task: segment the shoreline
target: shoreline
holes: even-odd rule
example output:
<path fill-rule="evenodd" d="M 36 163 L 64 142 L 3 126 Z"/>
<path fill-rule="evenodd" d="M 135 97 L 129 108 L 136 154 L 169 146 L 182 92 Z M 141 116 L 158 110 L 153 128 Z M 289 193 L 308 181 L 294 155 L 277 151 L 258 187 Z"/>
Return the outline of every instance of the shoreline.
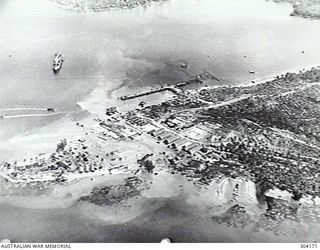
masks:
<path fill-rule="evenodd" d="M 319 69 L 320 67 L 320 62 L 319 65 L 310 65 L 301 69 L 302 68 L 297 68 L 280 72 L 275 75 L 269 75 L 265 77 L 261 78 L 257 78 L 251 81 L 246 82 L 235 85 L 236 86 L 230 85 L 230 87 L 248 87 L 263 84 L 277 79 L 277 76 L 279 76 L 287 74 L 287 73 L 298 74 L 301 72 L 299 71 L 308 71 L 313 69 L 314 68 Z M 251 82 L 254 81 L 255 81 L 255 83 Z M 226 86 L 228 86 L 227 84 Z"/>
<path fill-rule="evenodd" d="M 208 90 L 226 87 L 236 88 L 247 87 L 255 86 L 263 84 L 267 84 L 275 80 L 277 80 L 277 76 L 279 76 L 287 74 L 297 74 L 301 72 L 305 72 L 309 70 L 316 69 L 320 69 L 320 66 L 310 66 L 310 68 L 308 69 L 305 68 L 301 70 L 297 69 L 289 71 L 283 72 L 282 73 L 275 76 L 268 76 L 258 80 L 255 80 L 255 83 L 250 83 L 248 82 L 236 85 L 220 85 L 209 87 L 201 87 L 195 90 L 187 90 L 191 92 L 197 93 L 202 90 Z M 90 113 L 90 116 L 86 118 L 84 119 L 94 119 L 91 116 L 99 115 L 99 116 L 103 113 L 99 112 L 92 112 L 92 110 L 83 107 L 83 103 L 86 103 L 86 101 L 82 102 L 78 102 L 82 110 L 77 112 L 81 112 L 86 111 Z M 119 99 L 118 101 L 114 95 L 110 100 L 108 100 L 109 105 L 124 103 L 126 102 L 119 102 Z M 118 87 L 118 85 L 113 88 L 115 89 L 109 89 L 108 88 L 107 93 L 112 93 L 116 90 L 126 87 L 126 85 L 121 85 L 121 83 Z M 61 113 L 55 113 L 51 114 L 38 114 L 41 116 L 54 115 L 58 115 Z M 90 178 L 90 177 L 98 175 L 96 173 L 91 176 L 90 174 L 82 178 Z M 29 115 L 20 115 L 22 116 L 16 115 L 18 116 L 12 116 L 12 118 L 28 116 L 31 116 Z M 96 88 L 101 88 L 103 87 L 99 86 Z M 26 108 L 29 109 L 36 109 L 34 108 Z M 17 109 L 19 108 L 15 108 L 13 109 Z M 179 112 L 183 112 L 185 111 L 181 111 Z M 209 107 L 206 108 L 210 108 L 210 105 Z M 41 183 L 41 180 L 37 180 L 40 181 Z M 23 181 L 20 182 L 23 183 Z M 58 119 L 57 122 L 59 121 Z M 35 156 L 38 154 L 34 155 Z M 71 178 L 71 173 L 70 176 Z M 2 177 L 5 178 L 7 177 Z M 73 178 L 76 179 L 78 178 Z"/>
<path fill-rule="evenodd" d="M 276 9 L 276 5 L 251 1 L 221 3 L 214 1 L 187 2 L 171 0 L 131 8 L 101 10 L 101 15 L 93 11 L 79 11 L 58 6 L 57 2 L 86 4 L 88 0 L 37 0 L 35 5 L 14 0 L 2 17 L 10 19 L 3 31 L 9 31 L 4 41 L 8 46 L 3 53 L 5 67 L 3 85 L 9 91 L 2 103 L 11 107 L 0 108 L 0 115 L 5 112 L 0 123 L 4 128 L 0 133 L 3 144 L 0 148 L 0 207 L 4 220 L 15 235 L 37 213 L 50 217 L 47 223 L 57 239 L 71 228 L 60 228 L 61 224 L 69 224 L 68 217 L 79 226 L 85 220 L 95 227 L 99 224 L 129 224 L 122 232 L 131 234 L 130 224 L 142 225 L 144 232 L 152 231 L 142 223 L 153 223 L 166 228 L 162 217 L 152 220 L 153 214 L 161 213 L 184 227 L 178 230 L 193 231 L 192 225 L 182 225 L 188 216 L 197 218 L 208 216 L 206 223 L 201 225 L 202 233 L 215 226 L 222 239 L 233 240 L 228 232 L 236 231 L 244 236 L 243 241 L 259 238 L 257 231 L 267 231 L 271 239 L 285 239 L 286 223 L 299 230 L 311 221 L 320 221 L 320 209 L 320 188 L 317 184 L 320 142 L 318 121 L 320 116 L 320 83 L 320 68 L 300 75 L 301 69 L 308 72 L 309 65 L 319 61 L 318 49 L 313 41 L 320 39 L 316 32 L 319 26 L 288 17 L 290 7 Z M 157 88 L 162 84 L 186 81 L 202 70 L 212 76 L 209 80 L 168 93 L 160 93 L 124 101 L 119 97 Z M 52 77 L 48 61 L 54 50 L 64 51 L 69 61 L 60 73 Z M 28 50 L 18 42 L 26 37 L 30 41 Z M 103 239 L 105 232 L 92 233 L 94 239 Z M 37 222 L 29 227 L 37 232 L 43 225 Z M 58 113 L 46 113 L 42 105 L 47 105 Z M 55 218 L 73 209 L 74 216 Z M 25 211 L 23 221 L 16 216 L 18 211 Z M 74 108 L 80 113 L 59 114 Z M 84 239 L 91 240 L 92 231 L 88 230 Z M 16 37 L 15 24 L 19 24 L 21 31 Z M 0 234 L 15 241 L 11 235 L 7 237 L 4 227 Z M 47 229 L 37 236 L 46 238 Z M 90 3 L 105 3 L 110 0 L 98 0 Z M 23 95 L 14 97 L 17 88 Z M 17 107 L 24 104 L 36 107 Z"/>
<path fill-rule="evenodd" d="M 318 1 L 316 0 L 296 1 L 294 0 L 272 0 L 277 3 L 281 2 L 290 4 L 292 6 L 293 12 L 289 15 L 293 17 L 297 16 L 301 18 L 308 18 L 312 20 L 319 20 L 320 18 L 320 5 Z"/>
<path fill-rule="evenodd" d="M 99 6 L 97 3 L 97 6 L 90 6 L 89 8 L 88 4 L 85 4 L 85 3 L 81 6 L 69 6 L 73 3 L 67 3 L 68 5 L 64 3 L 60 3 L 58 2 L 62 0 L 50 0 L 55 6 L 59 8 L 64 10 L 69 11 L 80 13 L 99 13 L 109 11 L 118 11 L 132 9 L 143 7 L 150 5 L 154 3 L 157 3 L 166 0 L 148 0 L 144 1 L 138 0 L 134 0 L 133 3 L 124 2 L 122 5 L 115 1 L 107 4 L 112 6 Z M 111 5 L 121 5 L 121 6 L 116 7 Z"/>

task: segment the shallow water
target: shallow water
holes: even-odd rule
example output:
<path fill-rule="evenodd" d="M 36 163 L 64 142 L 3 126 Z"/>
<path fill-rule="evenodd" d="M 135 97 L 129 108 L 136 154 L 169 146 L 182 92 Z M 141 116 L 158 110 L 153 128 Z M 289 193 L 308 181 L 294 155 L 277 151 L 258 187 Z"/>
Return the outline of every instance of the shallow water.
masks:
<path fill-rule="evenodd" d="M 295 237 L 291 237 L 277 236 L 272 233 L 264 231 L 258 233 L 254 233 L 249 229 L 239 229 L 227 227 L 225 224 L 219 224 L 208 217 L 195 211 L 184 202 L 167 199 L 160 201 L 163 205 L 157 209 L 145 213 L 130 222 L 118 224 L 114 224 L 100 223 L 87 218 L 83 213 L 92 213 L 92 210 L 85 211 L 77 205 L 68 208 L 60 209 L 34 209 L 18 208 L 5 205 L 0 206 L 1 221 L 0 228 L 0 236 L 3 238 L 8 238 L 15 242 L 158 242 L 165 237 L 170 237 L 175 242 L 248 242 L 311 242 L 319 239 L 316 228 L 308 234 L 302 234 Z"/>
<path fill-rule="evenodd" d="M 217 193 L 210 189 L 199 193 L 192 184 L 183 178 L 162 173 L 163 177 L 170 180 L 163 191 L 163 179 L 153 180 L 153 188 L 143 192 L 141 196 L 137 196 L 121 204 L 115 204 L 110 206 L 102 207 L 83 201 L 79 202 L 79 197 L 88 195 L 94 186 L 88 179 L 70 186 L 58 186 L 54 192 L 49 190 L 47 195 L 32 196 L 32 191 L 26 196 L 22 197 L 2 196 L 0 200 L 0 238 L 8 238 L 15 242 L 158 242 L 165 237 L 170 237 L 176 242 L 304 242 L 319 241 L 319 226 L 312 226 L 312 231 L 302 231 L 290 237 L 277 236 L 271 232 L 262 231 L 255 233 L 249 228 L 242 229 L 232 228 L 213 220 L 211 216 L 216 216 L 218 210 L 224 211 L 230 206 L 221 206 L 217 204 L 226 204 L 231 187 L 235 183 L 226 180 L 222 188 L 224 194 L 219 193 L 221 197 L 217 200 Z M 248 211 L 258 210 L 262 213 L 263 208 L 258 208 L 254 201 L 248 203 L 247 199 L 243 204 L 247 204 Z M 112 185 L 111 180 L 103 178 L 98 182 L 105 185 Z M 248 194 L 242 194 L 243 198 Z"/>
<path fill-rule="evenodd" d="M 53 107 L 62 112 L 73 112 L 81 109 L 77 103 L 85 98 L 99 84 L 111 88 L 118 88 L 126 78 L 125 85 L 136 88 L 173 82 L 185 79 L 205 69 L 217 77 L 237 83 L 256 78 L 262 78 L 288 70 L 317 65 L 320 59 L 318 45 L 320 41 L 320 22 L 288 16 L 291 10 L 289 5 L 257 0 L 228 1 L 208 0 L 171 0 L 129 10 L 121 10 L 98 13 L 75 13 L 57 8 L 50 1 L 36 0 L 31 3 L 25 0 L 1 1 L 0 8 L 0 32 L 2 36 L 0 42 L 0 87 L 1 91 L 0 108 L 35 107 Z M 60 116 L 35 119 L 15 119 L 15 121 L 1 120 L 0 125 L 3 131 L 0 135 L 2 139 L 28 131 L 34 127 L 44 126 Z M 53 74 L 51 68 L 52 55 L 57 51 L 62 51 L 66 60 L 62 69 L 57 76 Z M 186 61 L 191 65 L 187 71 L 176 65 L 182 61 Z M 248 74 L 249 70 L 257 71 L 256 75 Z M 5 115 L 6 111 L 0 110 L 0 115 Z"/>

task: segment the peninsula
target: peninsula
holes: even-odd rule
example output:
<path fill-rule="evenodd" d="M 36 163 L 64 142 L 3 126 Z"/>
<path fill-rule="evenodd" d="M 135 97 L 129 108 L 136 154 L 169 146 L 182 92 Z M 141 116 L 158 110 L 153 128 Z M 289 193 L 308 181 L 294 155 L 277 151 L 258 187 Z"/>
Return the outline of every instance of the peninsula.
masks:
<path fill-rule="evenodd" d="M 320 157 L 320 67 L 314 67 L 308 70 L 278 75 L 266 82 L 233 86 L 205 87 L 205 82 L 212 79 L 206 75 L 198 78 L 199 89 L 193 90 L 179 88 L 186 84 L 175 84 L 176 94 L 160 104 L 148 104 L 133 106 L 127 112 L 120 112 L 117 107 L 106 107 L 105 116 L 95 120 L 95 126 L 88 127 L 84 124 L 76 123 L 84 134 L 76 141 L 63 140 L 58 144 L 55 152 L 20 161 L 12 160 L 4 162 L 0 167 L 0 177 L 15 188 L 30 186 L 36 190 L 48 189 L 53 185 L 66 186 L 86 178 L 93 180 L 101 176 L 117 176 L 122 179 L 121 183 L 93 189 L 92 193 L 81 198 L 80 201 L 88 201 L 100 206 L 108 206 L 112 204 L 120 204 L 140 195 L 144 191 L 152 187 L 152 179 L 157 177 L 161 171 L 176 176 L 181 176 L 193 184 L 200 191 L 209 188 L 218 183 L 219 188 L 217 192 L 227 197 L 226 190 L 231 189 L 232 196 L 223 202 L 224 211 L 212 218 L 219 222 L 238 227 L 250 227 L 255 231 L 262 229 L 273 231 L 277 234 L 292 234 L 294 229 L 286 226 L 288 220 L 297 225 L 304 221 L 320 222 L 320 214 L 316 207 L 320 204 Z M 265 209 L 258 217 L 248 214 L 248 204 L 254 204 L 255 199 Z M 250 199 L 249 193 L 240 194 L 243 186 L 255 191 Z M 130 100 L 118 97 L 124 103 Z M 136 93 L 135 98 L 141 97 Z"/>

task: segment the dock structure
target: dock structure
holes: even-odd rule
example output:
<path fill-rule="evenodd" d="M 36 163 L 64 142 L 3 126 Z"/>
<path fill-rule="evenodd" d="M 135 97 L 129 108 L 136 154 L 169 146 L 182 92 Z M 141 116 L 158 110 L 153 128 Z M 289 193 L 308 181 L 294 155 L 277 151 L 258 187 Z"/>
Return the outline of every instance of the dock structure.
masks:
<path fill-rule="evenodd" d="M 130 95 L 121 96 L 119 99 L 124 101 L 148 95 L 165 91 L 170 91 L 174 93 L 174 94 L 178 94 L 180 92 L 175 87 L 167 86 L 162 86 L 162 87 L 145 91 L 141 93 L 138 93 Z"/>
<path fill-rule="evenodd" d="M 201 83 L 204 81 L 200 78 L 198 77 L 185 82 L 180 82 L 170 86 L 171 85 L 162 85 L 161 87 L 153 89 L 148 90 L 143 92 L 130 95 L 127 95 L 119 97 L 119 99 L 124 101 L 144 96 L 149 95 L 160 92 L 166 91 L 170 91 L 174 93 L 175 94 L 180 94 L 182 90 L 180 88 L 189 84 L 196 83 Z"/>

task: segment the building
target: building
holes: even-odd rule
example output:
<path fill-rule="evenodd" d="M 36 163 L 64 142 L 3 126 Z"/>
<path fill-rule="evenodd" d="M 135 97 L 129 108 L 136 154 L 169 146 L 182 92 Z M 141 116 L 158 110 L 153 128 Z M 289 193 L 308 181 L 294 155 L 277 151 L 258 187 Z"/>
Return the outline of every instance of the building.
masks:
<path fill-rule="evenodd" d="M 164 143 L 168 145 L 173 145 L 171 144 L 179 140 L 180 138 L 181 140 L 181 137 L 177 135 L 174 135 L 164 140 Z"/>
<path fill-rule="evenodd" d="M 193 154 L 199 151 L 202 147 L 201 145 L 200 147 L 200 145 L 196 143 L 192 143 L 192 144 L 186 147 L 185 146 L 185 151 L 190 154 Z"/>
<path fill-rule="evenodd" d="M 167 132 L 162 133 L 156 137 L 160 140 L 164 140 L 172 136 L 172 134 L 173 133 L 169 132 L 165 131 Z"/>
<path fill-rule="evenodd" d="M 184 138 L 180 138 L 180 139 L 173 142 L 171 144 L 173 148 L 182 149 L 184 148 L 182 147 L 185 147 L 191 144 L 188 140 Z"/>
<path fill-rule="evenodd" d="M 166 129 L 162 128 L 158 130 L 153 130 L 149 132 L 152 136 L 156 137 L 160 135 L 166 131 L 164 130 Z"/>

